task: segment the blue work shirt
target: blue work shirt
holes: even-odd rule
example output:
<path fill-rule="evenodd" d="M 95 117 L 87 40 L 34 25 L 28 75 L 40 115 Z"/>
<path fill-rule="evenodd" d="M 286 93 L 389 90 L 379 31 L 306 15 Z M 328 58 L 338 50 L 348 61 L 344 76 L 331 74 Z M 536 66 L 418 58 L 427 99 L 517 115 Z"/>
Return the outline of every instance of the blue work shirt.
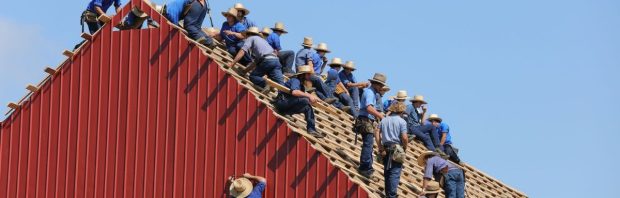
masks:
<path fill-rule="evenodd" d="M 377 108 L 377 96 L 380 97 L 371 86 L 370 88 L 365 88 L 362 95 L 360 103 L 360 109 L 359 116 L 366 117 L 371 120 L 375 120 L 376 118 L 367 111 L 367 107 L 370 106 Z"/>
<path fill-rule="evenodd" d="M 197 1 L 193 1 L 190 6 L 189 10 L 183 18 L 184 22 L 183 27 L 188 33 L 188 36 L 194 40 L 202 39 L 206 39 L 208 37 L 204 31 L 202 31 L 202 25 L 206 16 L 207 12 L 206 1 L 204 5 Z"/>
<path fill-rule="evenodd" d="M 280 36 L 276 33 L 274 32 L 268 35 L 267 39 L 266 39 L 270 46 L 276 50 L 280 51 L 281 50 L 282 50 L 280 43 Z"/>
<path fill-rule="evenodd" d="M 246 17 L 244 17 L 241 22 L 242 24 L 243 25 L 244 25 L 246 29 L 249 29 L 251 27 L 259 27 L 251 20 L 250 20 Z"/>
<path fill-rule="evenodd" d="M 446 167 L 447 165 L 448 169 L 448 170 L 457 169 L 459 168 L 455 166 L 439 156 L 434 156 L 427 159 L 426 164 L 424 171 L 424 176 L 422 176 L 426 179 L 432 179 L 434 174 L 440 174 L 442 169 Z"/>
<path fill-rule="evenodd" d="M 385 100 L 383 103 L 383 109 L 387 111 L 387 110 L 390 106 L 395 100 Z"/>
<path fill-rule="evenodd" d="M 406 112 L 407 118 L 406 120 L 409 128 L 413 130 L 413 127 L 416 127 L 421 126 L 420 119 L 420 115 L 415 107 L 411 104 L 407 104 Z"/>
<path fill-rule="evenodd" d="M 266 183 L 264 182 L 260 182 L 254 186 L 251 192 L 246 198 L 261 198 L 264 191 L 266 187 Z"/>
<path fill-rule="evenodd" d="M 332 68 L 331 67 L 327 73 L 327 77 L 324 83 L 328 86 L 330 90 L 328 91 L 333 92 L 334 92 L 337 85 L 337 84 L 341 82 L 339 77 L 338 76 L 338 72 L 336 69 Z"/>
<path fill-rule="evenodd" d="M 315 74 L 316 74 L 320 75 L 321 69 L 324 63 L 321 56 L 317 53 L 316 52 L 312 54 L 311 59 L 312 57 L 313 66 Z"/>
<path fill-rule="evenodd" d="M 344 85 L 347 85 L 349 83 L 357 83 L 356 79 L 355 78 L 352 73 L 347 74 L 346 71 L 343 70 L 339 72 L 339 77 L 341 81 Z"/>
<path fill-rule="evenodd" d="M 222 26 L 222 28 L 220 32 L 220 35 L 225 42 L 227 46 L 233 46 L 242 41 L 242 40 L 232 35 L 227 35 L 223 32 L 226 30 L 229 30 L 233 32 L 241 33 L 245 31 L 246 31 L 247 28 L 244 25 L 237 21 L 232 26 L 227 23 L 229 22 L 224 22 Z"/>
<path fill-rule="evenodd" d="M 171 22 L 176 25 L 179 25 L 179 21 L 183 19 L 183 12 L 185 8 L 185 6 L 191 2 L 191 0 L 172 0 L 166 4 L 166 15 L 165 17 Z"/>
<path fill-rule="evenodd" d="M 271 54 L 273 54 L 274 50 L 273 49 L 263 38 L 259 36 L 254 35 L 245 39 L 242 49 L 243 50 L 248 53 L 253 55 L 253 58 L 257 59 L 261 58 L 266 55 Z"/>
<path fill-rule="evenodd" d="M 391 114 L 393 115 L 388 116 L 382 120 L 381 120 L 380 124 L 381 136 L 381 141 L 382 145 L 401 144 L 401 135 L 407 133 L 407 124 L 405 120 L 396 114 Z"/>
<path fill-rule="evenodd" d="M 308 65 L 307 62 L 307 60 L 309 60 L 315 52 L 315 51 L 310 48 L 303 48 L 297 52 L 295 64 L 297 68 L 298 67 L 304 65 Z"/>
<path fill-rule="evenodd" d="M 304 91 L 302 88 L 301 82 L 298 78 L 294 77 L 296 78 L 290 78 L 286 83 L 285 81 L 284 86 L 290 89 L 290 93 L 279 92 L 279 94 L 284 94 L 285 98 L 288 99 L 295 96 L 291 95 L 294 90 Z"/>
<path fill-rule="evenodd" d="M 446 134 L 446 139 L 444 143 L 445 144 L 452 144 L 451 139 L 450 131 L 449 127 L 446 123 L 442 122 L 438 128 L 437 126 L 437 131 L 441 139 L 441 135 L 444 133 Z"/>
<path fill-rule="evenodd" d="M 121 0 L 93 0 L 88 4 L 87 9 L 87 10 L 98 14 L 95 9 L 95 7 L 100 7 L 103 12 L 107 12 L 107 11 L 113 4 L 115 7 L 119 7 L 122 5 Z"/>

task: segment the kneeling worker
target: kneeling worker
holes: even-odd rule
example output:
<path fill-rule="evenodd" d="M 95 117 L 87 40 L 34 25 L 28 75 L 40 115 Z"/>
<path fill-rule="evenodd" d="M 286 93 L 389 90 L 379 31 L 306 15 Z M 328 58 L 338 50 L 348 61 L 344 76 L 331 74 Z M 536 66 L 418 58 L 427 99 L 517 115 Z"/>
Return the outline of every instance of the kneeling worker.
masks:
<path fill-rule="evenodd" d="M 465 178 L 463 170 L 449 161 L 447 161 L 439 156 L 434 152 L 428 151 L 418 156 L 417 161 L 418 165 L 424 168 L 423 184 L 422 189 L 425 189 L 433 177 L 438 181 L 440 177 L 444 177 L 444 184 L 443 189 L 444 189 L 446 198 L 464 198 Z M 420 196 L 425 195 L 424 190 L 420 194 Z"/>

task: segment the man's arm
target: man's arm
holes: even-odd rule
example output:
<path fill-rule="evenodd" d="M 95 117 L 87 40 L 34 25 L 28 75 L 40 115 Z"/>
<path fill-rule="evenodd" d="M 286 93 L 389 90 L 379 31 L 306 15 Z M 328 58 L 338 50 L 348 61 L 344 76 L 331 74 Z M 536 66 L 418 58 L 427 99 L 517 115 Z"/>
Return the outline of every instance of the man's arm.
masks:
<path fill-rule="evenodd" d="M 382 120 L 384 118 L 383 114 L 378 111 L 377 111 L 375 107 L 371 105 L 370 105 L 366 107 L 368 108 L 367 109 L 368 113 L 369 113 L 378 118 L 380 119 L 378 120 Z"/>
<path fill-rule="evenodd" d="M 447 133 L 446 132 L 442 132 L 442 137 L 441 138 L 440 145 L 444 145 L 447 137 Z"/>
<path fill-rule="evenodd" d="M 320 100 L 319 99 L 319 98 L 311 94 L 298 90 L 293 90 L 291 93 L 291 95 L 298 97 L 305 97 L 309 99 L 311 103 L 315 103 Z"/>
<path fill-rule="evenodd" d="M 403 150 L 407 151 L 405 150 L 407 150 L 407 146 L 409 141 L 408 138 L 407 131 L 403 131 L 405 132 L 401 132 L 401 142 L 402 142 L 401 144 L 403 148 Z"/>
<path fill-rule="evenodd" d="M 256 176 L 252 175 L 248 173 L 246 173 L 242 176 L 244 177 L 252 180 L 255 180 L 259 182 L 266 183 L 267 181 L 264 177 Z"/>
<path fill-rule="evenodd" d="M 386 156 L 385 149 L 381 143 L 381 132 L 380 134 L 381 127 L 378 127 L 380 128 L 374 130 L 374 135 L 377 146 L 378 144 L 379 154 L 382 156 Z"/>
<path fill-rule="evenodd" d="M 106 13 L 100 8 L 102 7 L 96 6 L 95 7 L 95 11 L 100 15 L 106 15 Z"/>
<path fill-rule="evenodd" d="M 233 68 L 236 63 L 242 59 L 245 54 L 245 51 L 243 50 L 239 50 L 239 51 L 235 57 L 232 62 L 229 63 L 229 67 L 232 68 Z"/>

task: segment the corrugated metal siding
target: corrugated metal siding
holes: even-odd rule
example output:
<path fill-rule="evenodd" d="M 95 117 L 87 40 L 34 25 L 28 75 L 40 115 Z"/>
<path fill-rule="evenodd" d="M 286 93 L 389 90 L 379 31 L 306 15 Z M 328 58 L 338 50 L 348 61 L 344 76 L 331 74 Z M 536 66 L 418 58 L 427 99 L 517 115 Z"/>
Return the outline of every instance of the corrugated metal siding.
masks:
<path fill-rule="evenodd" d="M 70 60 L 64 63 L 61 70 L 15 112 L 0 125 L 0 197 L 225 197 L 227 177 L 248 172 L 266 177 L 269 181 L 264 197 L 367 197 L 366 191 L 349 181 L 347 176 L 331 165 L 325 157 L 313 149 L 306 140 L 291 131 L 283 121 L 277 119 L 267 107 L 256 100 L 252 94 L 245 90 L 232 78 L 185 40 L 179 32 L 161 22 L 161 29 L 139 30 L 113 32 L 109 25 Z M 155 20 L 163 22 L 160 15 L 153 13 Z M 121 12 L 128 13 L 129 5 Z"/>

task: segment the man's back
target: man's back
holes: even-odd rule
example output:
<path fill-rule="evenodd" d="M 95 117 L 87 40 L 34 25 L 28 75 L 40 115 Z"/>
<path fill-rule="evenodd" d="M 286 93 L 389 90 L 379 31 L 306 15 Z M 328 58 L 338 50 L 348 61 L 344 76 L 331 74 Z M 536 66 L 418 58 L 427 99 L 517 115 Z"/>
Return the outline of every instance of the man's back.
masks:
<path fill-rule="evenodd" d="M 387 144 L 399 144 L 401 143 L 400 138 L 401 134 L 403 134 L 407 132 L 407 125 L 405 120 L 398 115 L 390 115 L 383 119 L 382 119 L 380 123 L 381 135 L 382 144 L 386 145 Z"/>

